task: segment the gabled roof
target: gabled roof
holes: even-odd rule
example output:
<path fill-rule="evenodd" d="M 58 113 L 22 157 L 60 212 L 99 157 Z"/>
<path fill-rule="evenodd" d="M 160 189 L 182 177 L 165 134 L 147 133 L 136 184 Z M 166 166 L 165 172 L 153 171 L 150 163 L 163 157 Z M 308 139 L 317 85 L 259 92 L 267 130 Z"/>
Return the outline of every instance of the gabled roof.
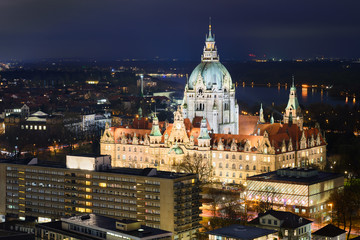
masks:
<path fill-rule="evenodd" d="M 260 218 L 266 216 L 266 215 L 270 215 L 274 217 L 280 221 L 280 227 L 283 228 L 290 228 L 294 229 L 303 226 L 312 222 L 312 221 L 309 220 L 305 218 L 299 216 L 290 212 L 283 211 L 269 210 L 263 214 L 259 214 L 258 217 L 248 223 L 252 224 L 261 225 L 260 220 Z"/>
<path fill-rule="evenodd" d="M 327 237 L 335 237 L 340 235 L 344 233 L 346 233 L 346 231 L 339 228 L 331 224 L 329 224 L 324 227 L 318 230 L 311 234 L 314 235 L 315 235 Z"/>

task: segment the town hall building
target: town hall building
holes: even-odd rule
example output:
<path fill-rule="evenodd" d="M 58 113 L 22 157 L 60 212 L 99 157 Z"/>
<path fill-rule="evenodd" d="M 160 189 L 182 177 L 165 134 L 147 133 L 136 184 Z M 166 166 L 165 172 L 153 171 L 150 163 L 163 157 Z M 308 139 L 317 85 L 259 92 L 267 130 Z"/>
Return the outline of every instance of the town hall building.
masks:
<path fill-rule="evenodd" d="M 194 69 L 185 87 L 183 103 L 174 113 L 174 123 L 159 122 L 155 114 L 152 120 L 140 116 L 135 118 L 132 124 L 119 127 L 106 127 L 100 142 L 101 154 L 112 156 L 112 167 L 124 167 L 139 168 L 154 167 L 160 170 L 175 171 L 178 164 L 188 155 L 192 157 L 201 157 L 213 167 L 212 180 L 223 183 L 245 183 L 247 177 L 276 170 L 285 167 L 304 167 L 315 164 L 323 168 L 325 164 L 326 152 L 326 142 L 319 128 L 303 128 L 303 119 L 296 95 L 296 88 L 293 82 L 290 92 L 288 105 L 285 110 L 283 123 L 275 123 L 273 119 L 266 123 L 261 106 L 259 116 L 247 116 L 239 114 L 239 107 L 235 98 L 235 88 L 230 75 L 224 66 L 220 63 L 214 38 L 209 25 L 209 30 L 200 64 Z"/>

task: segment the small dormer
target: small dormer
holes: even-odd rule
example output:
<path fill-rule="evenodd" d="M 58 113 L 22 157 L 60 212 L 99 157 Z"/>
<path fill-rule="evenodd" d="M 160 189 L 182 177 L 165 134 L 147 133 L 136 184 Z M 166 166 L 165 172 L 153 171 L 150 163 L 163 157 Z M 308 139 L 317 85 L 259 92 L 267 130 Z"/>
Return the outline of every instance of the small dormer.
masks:
<path fill-rule="evenodd" d="M 237 151 L 237 145 L 235 139 L 233 139 L 231 145 L 231 151 Z"/>
<path fill-rule="evenodd" d="M 288 150 L 289 152 L 293 151 L 293 149 L 292 138 L 290 137 L 288 146 Z"/>
<path fill-rule="evenodd" d="M 124 132 L 122 132 L 121 140 L 121 144 L 127 144 L 127 138 Z"/>
<path fill-rule="evenodd" d="M 250 152 L 251 151 L 251 147 L 249 139 L 248 141 L 247 139 L 244 147 L 244 151 L 246 152 Z"/>
<path fill-rule="evenodd" d="M 315 146 L 315 141 L 313 133 L 311 136 L 310 142 L 310 146 L 313 147 Z"/>
<path fill-rule="evenodd" d="M 135 145 L 139 144 L 139 140 L 136 135 L 136 134 L 135 132 L 132 140 L 132 144 L 136 144 Z"/>
<path fill-rule="evenodd" d="M 283 153 L 286 152 L 286 146 L 285 139 L 283 139 L 282 144 L 281 150 Z"/>
<path fill-rule="evenodd" d="M 300 141 L 300 149 L 306 149 L 307 147 L 307 143 L 305 135 L 305 133 L 303 130 L 302 135 Z"/>
<path fill-rule="evenodd" d="M 316 144 L 317 146 L 321 145 L 320 133 L 318 133 L 317 136 L 316 140 Z"/>
<path fill-rule="evenodd" d="M 150 142 L 147 132 L 144 137 L 144 145 L 150 145 Z"/>
<path fill-rule="evenodd" d="M 220 137 L 217 148 L 219 150 L 224 150 L 224 146 L 221 138 Z"/>

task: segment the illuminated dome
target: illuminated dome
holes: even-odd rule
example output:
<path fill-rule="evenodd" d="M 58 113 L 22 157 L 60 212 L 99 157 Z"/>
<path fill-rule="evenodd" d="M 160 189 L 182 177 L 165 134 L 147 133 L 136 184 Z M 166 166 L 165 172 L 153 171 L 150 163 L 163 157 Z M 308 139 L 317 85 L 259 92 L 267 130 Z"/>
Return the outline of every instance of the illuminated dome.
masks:
<path fill-rule="evenodd" d="M 207 89 L 212 89 L 214 85 L 215 85 L 217 89 L 222 89 L 225 84 L 224 85 L 224 80 L 227 80 L 228 86 L 232 86 L 232 82 L 231 77 L 228 71 L 220 62 L 216 61 L 210 62 L 201 62 L 192 72 L 190 76 L 188 85 L 189 89 L 193 89 L 200 75 L 202 77 L 204 85 L 205 85 Z"/>

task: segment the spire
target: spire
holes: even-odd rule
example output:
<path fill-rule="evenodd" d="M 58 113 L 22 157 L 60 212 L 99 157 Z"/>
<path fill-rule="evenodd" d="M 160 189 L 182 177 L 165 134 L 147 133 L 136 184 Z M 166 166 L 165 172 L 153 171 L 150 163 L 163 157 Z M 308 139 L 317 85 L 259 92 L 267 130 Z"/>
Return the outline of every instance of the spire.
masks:
<path fill-rule="evenodd" d="M 273 113 L 271 115 L 270 123 L 273 124 L 274 124 L 274 120 Z"/>
<path fill-rule="evenodd" d="M 211 18 L 209 18 L 209 32 L 205 40 L 205 45 L 201 59 L 203 62 L 206 61 L 208 62 L 219 61 L 219 57 L 217 53 L 217 49 L 215 45 L 215 38 L 212 32 Z"/>
<path fill-rule="evenodd" d="M 265 123 L 265 121 L 263 111 L 262 104 L 261 102 L 261 107 L 259 113 L 260 111 L 259 116 L 259 122 L 261 123 Z"/>
<path fill-rule="evenodd" d="M 294 75 L 292 75 L 292 84 L 291 89 L 294 90 L 295 89 L 296 91 L 296 88 L 294 82 Z"/>
<path fill-rule="evenodd" d="M 212 38 L 211 29 L 211 17 L 209 17 L 209 34 L 208 38 Z"/>

